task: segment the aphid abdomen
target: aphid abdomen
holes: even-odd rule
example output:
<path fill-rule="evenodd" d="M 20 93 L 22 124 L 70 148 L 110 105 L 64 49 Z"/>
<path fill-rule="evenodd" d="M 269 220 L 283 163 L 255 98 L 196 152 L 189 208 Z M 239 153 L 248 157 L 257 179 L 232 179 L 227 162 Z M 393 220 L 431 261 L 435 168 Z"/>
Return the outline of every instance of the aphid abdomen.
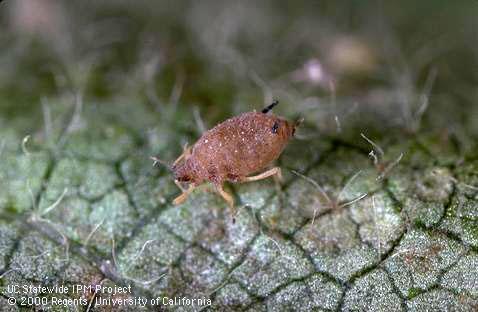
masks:
<path fill-rule="evenodd" d="M 281 135 L 277 116 L 253 112 L 245 113 L 227 120 L 208 131 L 198 140 L 193 149 L 193 158 L 200 168 L 204 178 L 215 183 L 220 183 L 226 180 L 234 182 L 238 182 L 248 175 L 260 170 L 269 164 L 279 156 L 288 140 L 288 136 Z"/>
<path fill-rule="evenodd" d="M 265 115 L 261 113 L 245 113 L 239 123 L 239 139 L 236 146 L 238 162 L 242 163 L 242 175 L 246 176 L 260 170 L 279 157 L 288 139 L 281 136 L 277 133 L 273 133 L 272 129 L 277 118 L 273 115 Z"/>

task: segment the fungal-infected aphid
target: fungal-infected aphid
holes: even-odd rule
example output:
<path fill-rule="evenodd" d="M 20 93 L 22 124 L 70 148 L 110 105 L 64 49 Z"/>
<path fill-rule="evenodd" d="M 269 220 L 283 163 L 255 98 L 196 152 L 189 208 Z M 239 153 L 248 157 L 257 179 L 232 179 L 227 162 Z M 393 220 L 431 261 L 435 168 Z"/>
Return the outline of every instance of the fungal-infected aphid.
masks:
<path fill-rule="evenodd" d="M 181 195 L 174 199 L 174 204 L 183 203 L 191 192 L 199 185 L 205 182 L 211 182 L 233 211 L 234 205 L 233 197 L 222 188 L 225 181 L 236 183 L 256 181 L 275 175 L 281 180 L 281 169 L 277 166 L 259 173 L 280 156 L 288 141 L 293 137 L 299 122 L 292 123 L 284 119 L 269 113 L 279 101 L 275 101 L 260 112 L 247 112 L 229 119 L 206 131 L 198 141 L 191 147 L 185 147 L 183 154 L 176 159 L 171 168 L 174 174 L 175 182 L 182 191 Z M 186 189 L 183 185 L 188 184 Z"/>

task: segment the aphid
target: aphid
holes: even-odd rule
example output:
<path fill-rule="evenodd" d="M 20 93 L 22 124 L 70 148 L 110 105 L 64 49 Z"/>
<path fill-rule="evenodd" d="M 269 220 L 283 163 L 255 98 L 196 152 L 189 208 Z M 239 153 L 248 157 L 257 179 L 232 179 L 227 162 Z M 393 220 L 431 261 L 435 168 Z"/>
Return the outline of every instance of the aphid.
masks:
<path fill-rule="evenodd" d="M 251 175 L 263 169 L 279 157 L 288 142 L 293 136 L 300 121 L 293 123 L 269 113 L 279 102 L 275 101 L 260 112 L 247 112 L 229 119 L 206 131 L 198 141 L 191 147 L 185 147 L 183 154 L 178 157 L 171 167 L 175 178 L 175 182 L 182 191 L 181 195 L 174 199 L 173 203 L 177 205 L 183 203 L 191 192 L 199 185 L 205 182 L 210 182 L 214 185 L 216 190 L 228 204 L 234 214 L 234 198 L 222 188 L 225 181 L 236 183 L 256 181 L 275 175 L 281 180 L 281 171 L 280 167 L 274 167 L 256 175 Z M 188 184 L 187 188 L 183 188 L 183 184 Z"/>

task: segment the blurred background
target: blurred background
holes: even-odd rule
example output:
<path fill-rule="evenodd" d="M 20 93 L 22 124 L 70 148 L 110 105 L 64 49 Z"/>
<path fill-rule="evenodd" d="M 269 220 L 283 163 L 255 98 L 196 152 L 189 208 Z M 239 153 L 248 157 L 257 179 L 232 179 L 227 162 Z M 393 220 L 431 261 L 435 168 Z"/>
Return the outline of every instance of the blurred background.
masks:
<path fill-rule="evenodd" d="M 190 1 L 113 0 L 2 0 L 0 8 L 0 286 L 34 282 L 43 285 L 98 285 L 108 280 L 119 285 L 134 284 L 135 291 L 153 298 L 160 296 L 209 296 L 219 306 L 249 308 L 272 306 L 269 310 L 318 308 L 352 310 L 374 308 L 432 310 L 467 306 L 476 312 L 476 253 L 478 246 L 477 192 L 478 172 L 478 0 L 327 1 L 238 1 L 216 0 Z M 292 120 L 303 116 L 305 120 L 277 162 L 284 172 L 285 184 L 277 185 L 271 180 L 227 186 L 241 209 L 234 224 L 224 202 L 217 195 L 198 191 L 180 207 L 170 205 L 179 192 L 165 166 L 154 167 L 150 155 L 171 163 L 181 152 L 185 142 L 194 143 L 202 132 L 228 117 L 267 106 L 274 98 L 281 102 L 273 112 Z M 0 306 L 5 305 L 7 294 L 0 292 Z M 307 182 L 308 177 L 320 185 L 317 189 Z"/>
<path fill-rule="evenodd" d="M 304 138 L 324 135 L 357 136 L 357 129 L 384 136 L 394 133 L 401 136 L 423 131 L 439 131 L 453 136 L 464 149 L 478 134 L 478 87 L 478 1 L 472 1 L 224 1 L 116 1 L 5 0 L 0 5 L 0 123 L 4 129 L 10 127 L 29 133 L 34 133 L 41 142 L 45 120 L 51 132 L 62 125 L 68 113 L 82 105 L 129 107 L 131 111 L 142 109 L 184 126 L 179 130 L 196 136 L 204 129 L 233 114 L 260 108 L 277 98 L 282 102 L 277 112 L 290 118 L 306 116 L 306 125 L 301 133 Z M 131 122 L 140 134 L 150 126 L 146 120 L 136 120 L 118 108 L 118 116 Z"/>

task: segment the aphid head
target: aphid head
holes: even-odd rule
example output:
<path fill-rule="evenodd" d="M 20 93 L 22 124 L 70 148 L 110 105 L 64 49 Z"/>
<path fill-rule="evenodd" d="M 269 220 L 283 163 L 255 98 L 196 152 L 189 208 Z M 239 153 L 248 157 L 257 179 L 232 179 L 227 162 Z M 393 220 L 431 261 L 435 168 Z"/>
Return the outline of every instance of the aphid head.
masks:
<path fill-rule="evenodd" d="M 185 161 L 173 166 L 172 169 L 174 175 L 174 179 L 182 183 L 194 183 L 196 179 L 195 175 L 187 161 Z"/>
<path fill-rule="evenodd" d="M 294 122 L 293 123 L 288 121 L 281 118 L 276 118 L 273 123 L 272 127 L 271 128 L 271 132 L 274 134 L 280 134 L 282 137 L 287 138 L 293 137 L 295 135 L 295 131 L 298 126 L 302 123 L 304 119 L 302 118 L 301 118 Z M 272 110 L 275 106 L 279 104 L 279 100 L 274 100 L 271 104 L 264 108 L 262 111 L 263 114 L 266 114 Z"/>
<path fill-rule="evenodd" d="M 171 165 L 160 159 L 156 157 L 153 156 L 150 158 L 154 161 L 153 166 L 160 164 L 165 168 L 172 173 L 175 179 L 176 180 L 180 182 L 189 182 L 193 181 L 191 175 L 187 172 L 189 171 L 185 165 L 185 162 L 179 164 L 173 165 Z"/>
<path fill-rule="evenodd" d="M 302 119 L 299 120 L 295 122 L 291 122 L 287 120 L 277 117 L 272 120 L 272 124 L 270 128 L 271 133 L 285 139 L 289 139 L 295 135 L 296 128 L 299 126 L 302 121 Z"/>

